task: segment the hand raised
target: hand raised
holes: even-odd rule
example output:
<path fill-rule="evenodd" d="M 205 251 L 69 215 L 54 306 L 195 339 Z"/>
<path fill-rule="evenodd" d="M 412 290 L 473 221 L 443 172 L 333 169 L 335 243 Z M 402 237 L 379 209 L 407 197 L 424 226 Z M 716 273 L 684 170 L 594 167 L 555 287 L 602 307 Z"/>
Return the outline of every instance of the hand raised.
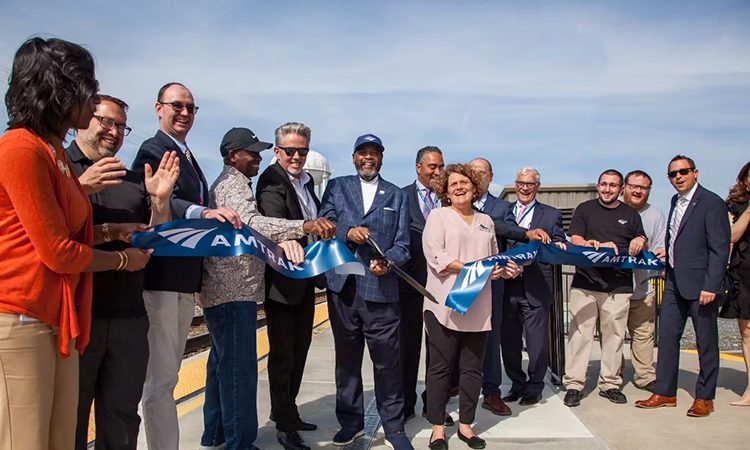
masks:
<path fill-rule="evenodd" d="M 92 194 L 100 191 L 108 187 L 114 186 L 122 183 L 121 178 L 126 175 L 126 167 L 120 160 L 114 157 L 104 157 L 85 170 L 78 179 L 84 190 L 88 194 Z"/>

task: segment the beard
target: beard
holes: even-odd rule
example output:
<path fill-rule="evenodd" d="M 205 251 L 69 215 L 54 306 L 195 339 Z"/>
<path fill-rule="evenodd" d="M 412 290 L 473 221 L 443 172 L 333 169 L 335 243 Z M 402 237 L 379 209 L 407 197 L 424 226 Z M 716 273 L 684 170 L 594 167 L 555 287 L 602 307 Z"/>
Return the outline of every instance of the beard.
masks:
<path fill-rule="evenodd" d="M 371 181 L 378 176 L 381 165 L 377 165 L 371 169 L 364 169 L 362 165 L 356 166 L 358 176 L 366 181 Z"/>

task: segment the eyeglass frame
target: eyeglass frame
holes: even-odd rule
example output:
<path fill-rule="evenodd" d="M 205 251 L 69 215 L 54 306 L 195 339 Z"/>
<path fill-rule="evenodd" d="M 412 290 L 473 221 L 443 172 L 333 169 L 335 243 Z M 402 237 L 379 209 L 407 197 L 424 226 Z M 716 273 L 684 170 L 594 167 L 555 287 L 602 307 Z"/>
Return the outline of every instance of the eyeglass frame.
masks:
<path fill-rule="evenodd" d="M 537 182 L 525 182 L 516 180 L 515 183 L 514 181 L 516 187 L 520 189 L 523 188 L 529 188 L 531 189 L 538 186 L 541 183 Z"/>
<path fill-rule="evenodd" d="M 302 157 L 307 156 L 311 148 L 307 147 L 290 147 L 274 146 L 285 153 L 287 157 L 293 157 L 297 152 Z"/>
<path fill-rule="evenodd" d="M 678 174 L 684 176 L 696 170 L 697 169 L 689 167 L 687 168 L 682 168 L 677 170 L 669 171 L 667 173 L 668 178 L 672 179 L 677 177 Z"/>
<path fill-rule="evenodd" d="M 98 121 L 101 127 L 108 130 L 115 128 L 118 132 L 124 136 L 128 136 L 132 130 L 132 128 L 128 127 L 126 123 L 117 123 L 114 119 L 107 117 L 94 114 L 94 116 Z M 107 121 L 111 122 L 111 125 L 106 125 L 103 121 Z"/>
<path fill-rule="evenodd" d="M 193 115 L 197 114 L 199 107 L 194 104 L 184 104 L 181 102 L 166 102 L 158 101 L 156 102 L 162 105 L 168 105 L 173 108 L 174 111 L 179 114 L 184 110 L 189 114 Z"/>
<path fill-rule="evenodd" d="M 635 191 L 647 192 L 651 190 L 651 186 L 646 186 L 638 185 L 630 183 L 625 183 L 626 186 L 632 190 Z"/>

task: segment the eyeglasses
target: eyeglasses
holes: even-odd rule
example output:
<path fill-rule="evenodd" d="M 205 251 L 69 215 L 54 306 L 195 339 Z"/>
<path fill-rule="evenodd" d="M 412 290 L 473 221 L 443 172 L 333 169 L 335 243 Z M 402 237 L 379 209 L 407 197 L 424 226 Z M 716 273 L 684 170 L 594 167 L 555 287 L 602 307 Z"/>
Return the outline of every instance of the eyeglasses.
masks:
<path fill-rule="evenodd" d="M 100 125 L 104 128 L 109 130 L 110 129 L 116 128 L 117 131 L 124 136 L 128 136 L 133 129 L 122 123 L 118 124 L 115 120 L 104 116 L 94 115 L 94 117 L 98 120 Z"/>
<path fill-rule="evenodd" d="M 645 192 L 650 190 L 651 188 L 650 186 L 634 185 L 636 184 L 627 183 L 626 185 L 630 190 L 637 191 L 641 191 Z"/>
<path fill-rule="evenodd" d="M 537 186 L 538 183 L 534 182 L 528 182 L 516 181 L 515 183 L 516 187 L 521 188 L 526 188 L 531 189 Z"/>
<path fill-rule="evenodd" d="M 188 114 L 192 115 L 197 113 L 199 107 L 192 104 L 184 104 L 180 102 L 163 102 L 159 101 L 158 103 L 171 106 L 175 112 L 180 113 L 184 110 L 186 110 Z"/>
<path fill-rule="evenodd" d="M 678 174 L 684 176 L 691 172 L 692 172 L 696 169 L 693 168 L 682 168 L 682 169 L 671 171 L 670 170 L 667 174 L 669 178 L 675 178 Z"/>
<path fill-rule="evenodd" d="M 295 156 L 293 155 L 298 152 L 300 156 L 306 156 L 309 152 L 310 149 L 306 147 L 297 148 L 295 147 L 283 147 L 277 146 L 277 148 L 283 151 L 289 157 Z"/>

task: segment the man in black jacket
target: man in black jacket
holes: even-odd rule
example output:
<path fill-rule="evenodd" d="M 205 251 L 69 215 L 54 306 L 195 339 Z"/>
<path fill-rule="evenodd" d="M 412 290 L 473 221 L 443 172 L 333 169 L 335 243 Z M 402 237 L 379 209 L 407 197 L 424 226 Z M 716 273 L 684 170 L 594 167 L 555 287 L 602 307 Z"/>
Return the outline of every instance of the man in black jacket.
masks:
<path fill-rule="evenodd" d="M 310 450 L 298 432 L 318 429 L 316 425 L 302 420 L 297 409 L 296 398 L 299 392 L 311 339 L 315 304 L 314 279 L 291 279 L 273 270 L 266 270 L 266 299 L 264 306 L 266 315 L 269 344 L 268 372 L 271 402 L 271 415 L 276 424 L 278 441 L 286 450 Z M 313 220 L 317 218 L 320 203 L 313 190 L 314 180 L 303 168 L 308 154 L 311 129 L 302 123 L 289 122 L 282 125 L 275 130 L 275 161 L 259 177 L 256 193 L 259 210 L 266 217 Z M 302 246 L 308 245 L 308 238 L 298 240 Z"/>
<path fill-rule="evenodd" d="M 146 271 L 144 301 L 150 323 L 148 338 L 150 355 L 143 392 L 142 405 L 146 438 L 150 449 L 177 450 L 179 445 L 179 432 L 175 400 L 173 395 L 189 329 L 195 312 L 195 297 L 200 290 L 202 275 L 202 257 L 153 257 Z M 231 222 L 238 229 L 241 225 L 239 217 L 231 208 L 210 209 L 205 207 L 209 200 L 208 185 L 201 169 L 186 141 L 197 111 L 191 92 L 183 84 L 171 82 L 164 85 L 159 91 L 155 107 L 156 114 L 159 118 L 159 129 L 154 137 L 143 142 L 132 165 L 132 171 L 142 173 L 145 163 L 157 168 L 164 153 L 176 150 L 179 160 L 180 174 L 172 193 L 170 204 L 173 219 L 208 218 Z"/>

